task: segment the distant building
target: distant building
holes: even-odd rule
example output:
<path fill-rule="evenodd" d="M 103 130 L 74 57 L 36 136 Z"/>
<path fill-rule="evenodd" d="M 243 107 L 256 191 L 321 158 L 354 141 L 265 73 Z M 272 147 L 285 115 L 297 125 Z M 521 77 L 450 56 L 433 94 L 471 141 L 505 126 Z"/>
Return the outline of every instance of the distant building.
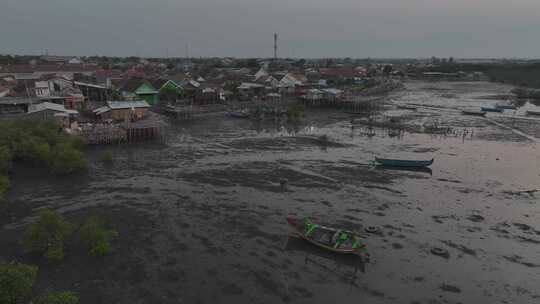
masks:
<path fill-rule="evenodd" d="M 151 84 L 147 83 L 143 83 L 140 87 L 135 90 L 135 94 L 141 99 L 147 102 L 148 104 L 153 105 L 157 104 L 159 96 L 158 97 L 159 93 Z"/>
<path fill-rule="evenodd" d="M 0 115 L 11 115 L 22 114 L 27 113 L 30 105 L 38 102 L 37 100 L 24 98 L 0 98 Z"/>
<path fill-rule="evenodd" d="M 37 81 L 36 83 L 35 81 L 35 86 L 34 91 L 35 89 L 35 95 L 38 97 L 50 97 L 52 92 L 54 91 L 54 85 L 52 81 Z"/>
<path fill-rule="evenodd" d="M 36 104 L 29 104 L 27 115 L 34 118 L 43 119 L 52 119 L 57 118 L 63 121 L 65 119 L 69 119 L 80 114 L 75 110 L 67 109 L 62 105 L 54 103 L 48 102 L 44 102 Z"/>
<path fill-rule="evenodd" d="M 130 79 L 121 86 L 120 90 L 123 97 L 127 99 L 136 100 L 145 100 L 148 104 L 153 105 L 157 104 L 159 97 L 159 92 L 148 82 L 140 80 L 134 79 Z"/>
<path fill-rule="evenodd" d="M 238 86 L 237 88 L 239 95 L 243 98 L 251 98 L 255 96 L 260 96 L 264 95 L 265 90 L 265 86 L 261 84 L 255 83 L 249 83 L 245 82 Z"/>
<path fill-rule="evenodd" d="M 82 64 L 82 60 L 81 62 L 80 58 L 76 57 L 71 58 L 68 62 L 68 64 L 77 65 L 78 65 Z"/>
<path fill-rule="evenodd" d="M 146 101 L 142 100 L 136 101 L 108 101 L 106 106 L 98 108 L 93 111 L 96 116 L 98 120 L 106 120 L 108 119 L 119 122 L 121 121 L 126 122 L 131 122 L 136 121 L 142 119 L 147 115 L 147 111 L 150 106 Z"/>

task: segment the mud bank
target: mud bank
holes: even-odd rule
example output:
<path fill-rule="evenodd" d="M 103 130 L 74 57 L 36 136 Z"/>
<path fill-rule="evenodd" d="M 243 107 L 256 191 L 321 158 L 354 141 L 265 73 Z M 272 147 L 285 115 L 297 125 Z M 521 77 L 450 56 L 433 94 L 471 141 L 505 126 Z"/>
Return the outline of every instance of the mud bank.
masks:
<path fill-rule="evenodd" d="M 105 165 L 98 159 L 101 152 L 97 147 L 87 151 L 93 165 L 87 174 L 67 179 L 52 179 L 28 169 L 18 170 L 13 178 L 14 189 L 10 194 L 11 207 L 1 218 L 0 257 L 38 264 L 42 270 L 36 289 L 72 290 L 79 293 L 82 303 L 327 303 L 340 299 L 344 303 L 537 303 L 540 299 L 537 283 L 540 261 L 539 193 L 533 190 L 540 188 L 540 156 L 537 143 L 513 130 L 537 137 L 538 121 L 511 123 L 507 113 L 480 118 L 461 116 L 459 107 L 500 102 L 493 96 L 504 96 L 512 87 L 487 83 L 428 83 L 406 83 L 406 90 L 388 96 L 386 110 L 378 115 L 405 115 L 401 122 L 404 126 L 397 137 L 387 128 L 354 123 L 358 117 L 339 112 L 309 111 L 301 123 L 286 126 L 215 117 L 174 125 L 168 144 L 123 145 L 113 149 L 113 165 Z M 74 220 L 95 214 L 105 217 L 121 233 L 113 254 L 103 259 L 92 259 L 70 247 L 67 260 L 58 265 L 48 265 L 36 258 L 22 255 L 18 241 L 22 228 L 43 207 L 54 208 Z M 352 258 L 328 254 L 288 236 L 289 231 L 284 218 L 288 215 L 308 215 L 362 232 L 372 259 L 368 263 Z M 378 168 L 371 163 L 375 155 L 436 159 L 430 171 L 407 171 Z M 454 131 L 441 134 L 427 133 L 423 124 L 435 120 Z M 416 112 L 396 111 L 394 104 L 422 104 Z M 442 249 L 443 255 L 434 254 L 433 248 Z"/>

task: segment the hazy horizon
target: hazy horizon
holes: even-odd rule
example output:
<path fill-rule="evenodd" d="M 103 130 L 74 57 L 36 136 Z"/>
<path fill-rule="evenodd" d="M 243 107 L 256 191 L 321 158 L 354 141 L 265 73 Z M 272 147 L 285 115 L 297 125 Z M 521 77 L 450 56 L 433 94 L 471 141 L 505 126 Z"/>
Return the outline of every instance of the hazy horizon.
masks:
<path fill-rule="evenodd" d="M 277 0 L 271 1 L 249 0 L 185 0 L 181 2 L 170 0 L 139 1 L 121 0 L 68 1 L 64 0 L 4 0 L 0 14 L 0 53 L 38 55 L 47 52 L 51 55 L 102 56 L 183 57 L 188 53 L 192 57 L 215 57 L 258 58 L 271 57 L 273 53 L 273 33 L 279 33 L 278 57 L 305 58 L 409 58 L 424 59 L 432 56 L 461 58 L 524 59 L 538 58 L 540 53 L 540 40 L 535 30 L 540 27 L 540 2 L 533 0 L 516 0 L 511 3 L 500 0 L 456 0 L 452 1 L 400 0 L 336 0 L 331 3 L 319 0 Z"/>

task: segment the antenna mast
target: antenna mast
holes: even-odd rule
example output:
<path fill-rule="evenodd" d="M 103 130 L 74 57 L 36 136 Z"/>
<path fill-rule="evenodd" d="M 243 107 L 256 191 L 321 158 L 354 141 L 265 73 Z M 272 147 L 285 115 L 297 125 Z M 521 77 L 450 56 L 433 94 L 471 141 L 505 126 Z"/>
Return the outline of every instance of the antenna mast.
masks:
<path fill-rule="evenodd" d="M 274 60 L 277 60 L 277 44 L 278 34 L 276 33 L 274 33 Z"/>

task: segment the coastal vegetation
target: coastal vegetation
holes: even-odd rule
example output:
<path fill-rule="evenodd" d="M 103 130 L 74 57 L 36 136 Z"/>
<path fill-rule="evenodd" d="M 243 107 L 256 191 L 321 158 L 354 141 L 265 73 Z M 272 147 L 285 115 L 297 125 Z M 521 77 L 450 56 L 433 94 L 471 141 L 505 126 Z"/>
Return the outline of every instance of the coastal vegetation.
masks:
<path fill-rule="evenodd" d="M 52 173 L 61 174 L 68 174 L 85 169 L 88 165 L 82 151 L 83 145 L 82 139 L 64 134 L 60 131 L 60 127 L 56 122 L 47 120 L 35 120 L 19 119 L 21 120 L 7 121 L 0 122 L 0 198 L 4 196 L 9 187 L 9 181 L 8 174 L 13 162 L 26 162 L 38 166 L 42 166 L 50 169 Z"/>
<path fill-rule="evenodd" d="M 112 163 L 113 161 L 113 154 L 110 150 L 105 150 L 101 156 L 101 161 L 105 163 Z"/>
<path fill-rule="evenodd" d="M 25 252 L 39 254 L 46 258 L 49 262 L 58 262 L 63 260 L 65 256 L 65 249 L 68 243 L 72 242 L 72 237 L 76 231 L 76 225 L 67 221 L 63 216 L 52 210 L 49 209 L 42 211 L 37 221 L 29 225 L 26 229 L 22 242 L 23 247 Z M 103 220 L 97 217 L 89 217 L 78 230 L 78 235 L 82 244 L 88 251 L 91 256 L 97 257 L 106 255 L 110 253 L 112 249 L 111 241 L 118 237 L 118 232 L 113 229 L 107 229 L 104 224 Z"/>
<path fill-rule="evenodd" d="M 42 212 L 38 220 L 28 226 L 25 232 L 22 244 L 26 253 L 37 253 L 45 257 L 48 261 L 55 262 L 63 260 L 65 253 L 65 246 L 73 231 L 73 226 L 65 220 L 62 216 L 55 212 L 47 209 Z"/>
<path fill-rule="evenodd" d="M 16 304 L 25 303 L 32 298 L 32 289 L 38 274 L 38 267 L 35 266 L 12 262 L 8 263 L 4 262 L 0 262 L 0 303 L 5 304 Z M 44 304 L 79 304 L 79 299 L 74 293 L 65 291 L 63 292 L 50 292 L 31 301 L 31 303 Z"/>
<path fill-rule="evenodd" d="M 4 262 L 0 262 L 0 303 L 7 304 L 14 304 L 23 303 L 31 297 L 32 289 L 33 284 L 37 276 L 38 271 L 38 267 L 13 262 L 9 263 Z"/>
<path fill-rule="evenodd" d="M 63 292 L 51 292 L 39 298 L 34 302 L 37 304 L 78 304 L 79 300 L 77 296 L 72 292 L 65 291 Z"/>
<path fill-rule="evenodd" d="M 107 255 L 111 250 L 111 240 L 118 237 L 118 231 L 111 229 L 105 229 L 103 221 L 96 217 L 91 217 L 84 223 L 80 230 L 80 236 L 82 241 L 88 249 L 90 255 L 95 257 Z"/>
<path fill-rule="evenodd" d="M 304 116 L 305 108 L 303 105 L 293 105 L 295 106 L 290 106 L 287 110 L 287 115 L 290 120 L 297 120 Z"/>
<path fill-rule="evenodd" d="M 488 77 L 490 81 L 510 84 L 524 87 L 535 88 L 540 88 L 540 62 L 519 62 L 521 63 L 506 62 L 502 63 L 494 64 L 484 64 L 480 63 L 476 64 L 459 64 L 455 63 L 451 64 L 441 64 L 427 69 L 424 71 L 432 71 L 449 73 L 466 72 L 464 73 L 483 72 Z"/>

